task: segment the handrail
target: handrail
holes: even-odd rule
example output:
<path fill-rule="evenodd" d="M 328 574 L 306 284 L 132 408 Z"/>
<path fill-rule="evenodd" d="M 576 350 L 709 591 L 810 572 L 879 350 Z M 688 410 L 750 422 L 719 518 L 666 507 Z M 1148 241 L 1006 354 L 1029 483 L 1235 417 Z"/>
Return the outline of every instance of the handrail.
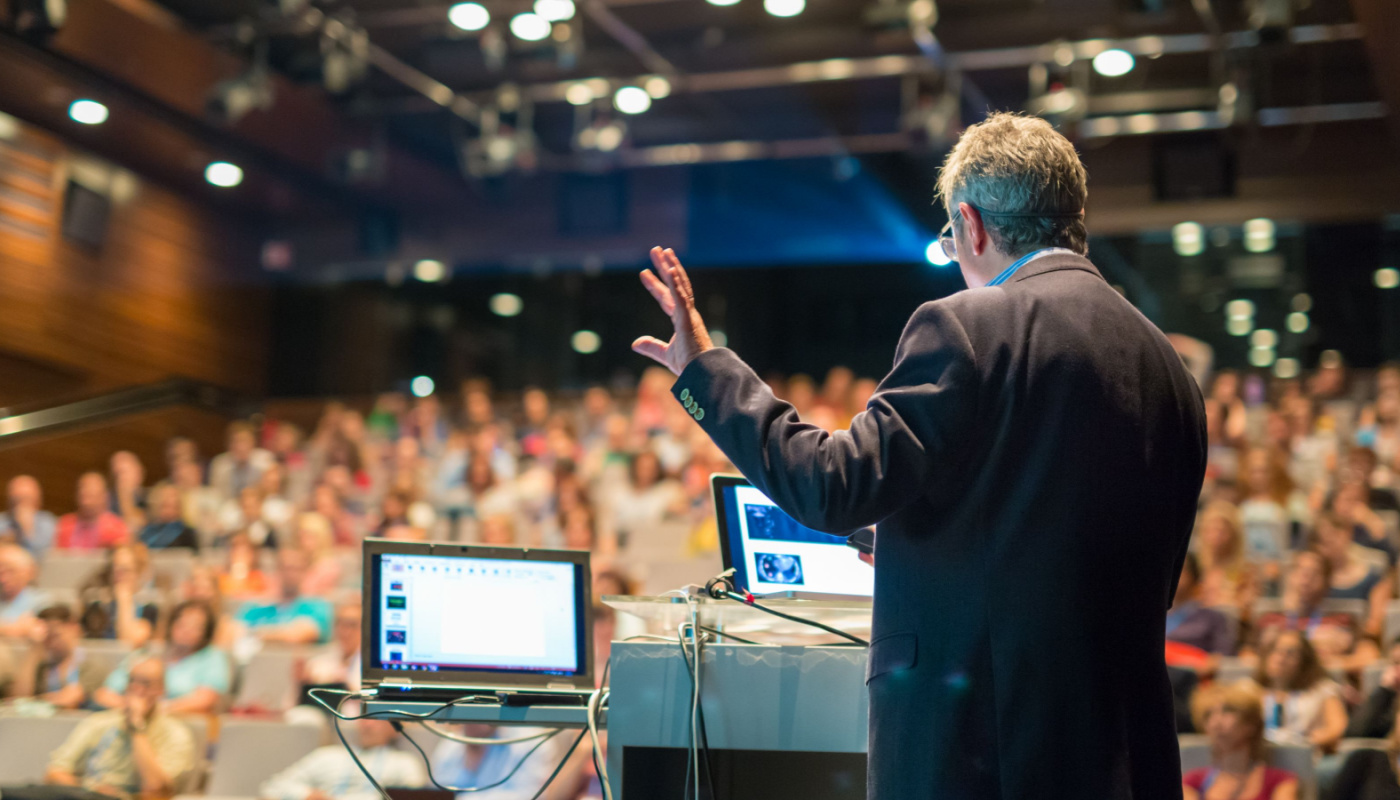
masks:
<path fill-rule="evenodd" d="M 87 398 L 0 416 L 0 450 L 18 445 L 38 436 L 90 425 L 125 415 L 152 411 L 176 405 L 189 405 L 232 416 L 245 415 L 251 408 L 247 399 L 227 389 L 187 378 L 175 378 L 164 381 L 120 389 Z"/>

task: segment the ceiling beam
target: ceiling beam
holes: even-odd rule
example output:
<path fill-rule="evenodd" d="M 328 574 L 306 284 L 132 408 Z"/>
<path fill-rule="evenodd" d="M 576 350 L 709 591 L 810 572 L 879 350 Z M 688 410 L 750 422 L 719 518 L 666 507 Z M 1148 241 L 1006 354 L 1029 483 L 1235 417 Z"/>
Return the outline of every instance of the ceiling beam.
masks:
<path fill-rule="evenodd" d="M 1400 46 L 1400 4 L 1393 0 L 1352 0 L 1351 4 L 1356 17 L 1365 32 L 1364 39 L 1376 86 L 1390 110 L 1390 127 L 1393 134 L 1400 139 Z"/>

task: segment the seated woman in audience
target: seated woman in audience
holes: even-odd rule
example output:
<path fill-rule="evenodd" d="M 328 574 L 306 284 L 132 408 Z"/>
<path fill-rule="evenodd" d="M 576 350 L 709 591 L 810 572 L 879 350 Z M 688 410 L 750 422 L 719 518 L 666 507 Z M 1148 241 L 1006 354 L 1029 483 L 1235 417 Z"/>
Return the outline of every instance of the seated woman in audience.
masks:
<path fill-rule="evenodd" d="M 231 617 L 227 610 L 219 584 L 219 576 L 212 566 L 204 564 L 195 564 L 179 588 L 181 601 L 197 600 L 203 602 L 213 613 L 217 621 L 214 639 L 215 645 L 226 649 L 232 645 L 234 632 Z"/>
<path fill-rule="evenodd" d="M 1255 622 L 1261 646 L 1266 645 L 1279 631 L 1288 630 L 1304 633 L 1326 667 L 1355 672 L 1373 662 L 1380 655 L 1375 641 L 1360 634 L 1358 620 L 1346 612 L 1323 612 L 1322 605 L 1331 589 L 1331 563 L 1317 551 L 1302 551 L 1294 555 L 1284 581 L 1285 589 L 1282 599 L 1283 611 L 1261 615 Z"/>
<path fill-rule="evenodd" d="M 80 624 L 67 605 L 55 605 L 44 609 L 38 614 L 27 642 L 28 646 L 16 669 L 15 674 L 6 694 L 10 698 L 33 697 L 49 703 L 59 709 L 76 709 L 82 706 L 102 684 L 101 666 L 87 658 L 80 645 L 82 633 Z"/>
<path fill-rule="evenodd" d="M 1400 640 L 1395 640 L 1391 645 L 1376 686 L 1353 712 L 1344 738 L 1387 738 L 1392 735 L 1397 709 L 1397 694 L 1400 690 Z"/>
<path fill-rule="evenodd" d="M 307 512 L 296 517 L 295 545 L 308 555 L 309 565 L 299 587 L 300 595 L 325 596 L 335 589 L 341 579 L 342 565 L 335 555 L 332 529 L 329 520 L 314 512 Z"/>
<path fill-rule="evenodd" d="M 179 548 L 200 549 L 196 532 L 184 522 L 179 490 L 172 484 L 162 483 L 153 488 L 148 495 L 150 521 L 139 531 L 138 540 L 149 549 Z"/>
<path fill-rule="evenodd" d="M 255 485 L 242 488 L 237 497 L 226 502 L 220 513 L 221 538 L 226 541 L 236 534 L 246 534 L 254 546 L 275 548 L 278 544 L 278 530 L 263 515 L 264 496 L 260 488 Z"/>
<path fill-rule="evenodd" d="M 1329 677 L 1308 640 L 1299 630 L 1285 630 L 1278 633 L 1261 651 L 1259 666 L 1252 682 L 1263 695 L 1265 738 L 1276 744 L 1309 745 L 1329 753 L 1341 738 L 1349 722 L 1339 685 Z"/>
<path fill-rule="evenodd" d="M 1211 752 L 1211 765 L 1183 774 L 1183 800 L 1293 800 L 1297 797 L 1298 783 L 1294 773 L 1268 766 L 1262 703 L 1258 693 L 1246 685 L 1212 686 L 1199 690 L 1193 699 L 1192 709 L 1196 727 L 1208 736 Z"/>
<path fill-rule="evenodd" d="M 1209 674 L 1215 672 L 1220 656 L 1232 654 L 1235 648 L 1230 622 L 1220 611 L 1201 605 L 1198 599 L 1199 569 L 1195 555 L 1187 552 L 1174 600 L 1167 617 L 1166 628 L 1166 641 L 1190 648 L 1192 653 L 1182 655 L 1191 659 L 1199 672 Z M 1170 648 L 1168 663 L 1173 663 Z"/>
<path fill-rule="evenodd" d="M 1387 606 L 1393 594 L 1393 584 L 1387 572 L 1375 564 L 1357 557 L 1358 546 L 1353 542 L 1353 528 L 1333 513 L 1324 513 L 1316 520 L 1315 545 L 1318 552 L 1328 560 L 1331 573 L 1329 599 L 1361 600 L 1367 603 L 1367 613 L 1361 625 L 1361 633 L 1378 641 L 1382 634 Z"/>
<path fill-rule="evenodd" d="M 517 536 L 515 520 L 512 516 L 505 514 L 494 514 L 483 519 L 480 526 L 480 543 L 488 545 L 511 546 L 517 544 Z"/>
<path fill-rule="evenodd" d="M 685 496 L 679 484 L 664 475 L 659 458 L 651 450 L 644 450 L 633 457 L 630 466 L 628 484 L 611 501 L 613 525 L 617 532 L 618 546 L 625 549 L 629 536 L 645 536 L 666 519 L 684 512 Z"/>
<path fill-rule="evenodd" d="M 1400 726 L 1393 717 L 1390 724 L 1392 730 L 1385 749 L 1357 749 L 1349 754 L 1331 785 L 1331 790 L 1326 796 L 1333 800 L 1400 800 L 1400 781 L 1396 767 L 1400 760 Z"/>
<path fill-rule="evenodd" d="M 148 552 L 142 544 L 123 544 L 109 550 L 107 563 L 80 588 L 81 618 L 85 638 L 116 639 L 135 647 L 143 646 L 152 636 L 160 610 L 155 603 L 138 599 L 138 595 L 150 595 L 154 590 Z"/>
<path fill-rule="evenodd" d="M 1301 527 L 1299 521 L 1306 518 L 1307 508 L 1306 496 L 1296 490 L 1287 470 L 1287 455 L 1280 451 L 1256 446 L 1242 456 L 1240 493 L 1242 497 L 1239 508 L 1246 541 L 1259 543 L 1257 549 L 1274 549 L 1278 552 L 1293 548 L 1297 541 L 1296 530 Z"/>
<path fill-rule="evenodd" d="M 231 686 L 230 660 L 227 654 L 212 644 L 217 620 L 212 610 L 204 602 L 193 600 L 180 603 L 172 610 L 167 641 L 158 656 L 154 651 L 140 650 L 130 655 L 109 675 L 103 687 L 95 693 L 96 703 L 107 708 L 122 708 L 132 666 L 154 656 L 159 658 L 165 666 L 166 712 L 175 714 L 186 713 L 217 713 Z"/>
<path fill-rule="evenodd" d="M 1370 488 L 1363 478 L 1357 477 L 1339 486 L 1332 499 L 1331 509 L 1339 519 L 1352 526 L 1356 543 L 1364 547 L 1372 548 L 1384 553 L 1391 567 L 1397 563 L 1397 550 L 1389 535 L 1386 524 L 1370 505 Z"/>
<path fill-rule="evenodd" d="M 1205 606 L 1233 606 L 1239 609 L 1242 617 L 1247 617 L 1257 593 L 1256 580 L 1254 567 L 1245 556 L 1243 530 L 1238 511 L 1232 504 L 1220 502 L 1209 504 L 1202 513 L 1198 524 L 1196 553 L 1201 573 L 1199 601 Z"/>
<path fill-rule="evenodd" d="M 259 551 L 245 534 L 236 534 L 229 539 L 226 565 L 219 577 L 218 583 L 220 592 L 224 597 L 235 599 L 261 596 L 270 592 L 271 584 L 259 566 Z"/>

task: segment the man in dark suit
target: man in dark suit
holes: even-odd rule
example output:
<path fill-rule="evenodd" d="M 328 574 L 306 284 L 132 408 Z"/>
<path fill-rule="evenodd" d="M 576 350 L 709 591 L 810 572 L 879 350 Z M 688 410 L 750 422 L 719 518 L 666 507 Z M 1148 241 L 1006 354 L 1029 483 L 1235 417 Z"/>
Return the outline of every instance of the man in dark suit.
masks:
<path fill-rule="evenodd" d="M 873 633 L 866 678 L 870 695 L 869 796 L 872 800 L 1148 799 L 1181 797 L 1179 758 L 1164 653 L 1165 618 L 1186 549 L 1205 463 L 1204 411 L 1200 391 L 1163 334 L 1106 283 L 1086 257 L 1085 172 L 1071 144 L 1042 120 L 998 113 L 967 131 L 944 165 L 938 190 L 951 218 L 940 242 L 958 260 L 970 290 L 919 307 L 903 331 L 891 372 L 848 430 L 831 434 L 801 421 L 734 352 L 713 346 L 695 306 L 690 280 L 671 250 L 652 250 L 657 276 L 644 270 L 641 280 L 674 321 L 671 341 L 639 338 L 633 347 L 680 375 L 672 391 L 745 476 L 802 524 L 833 533 L 878 523 Z"/>

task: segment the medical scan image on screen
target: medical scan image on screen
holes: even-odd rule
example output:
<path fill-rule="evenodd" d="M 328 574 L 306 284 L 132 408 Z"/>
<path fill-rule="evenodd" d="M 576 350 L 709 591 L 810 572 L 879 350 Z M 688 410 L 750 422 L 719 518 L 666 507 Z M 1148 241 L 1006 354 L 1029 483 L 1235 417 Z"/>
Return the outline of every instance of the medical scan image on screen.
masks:
<path fill-rule="evenodd" d="M 845 536 L 828 534 L 805 527 L 781 510 L 762 492 L 752 486 L 735 486 L 730 489 L 737 512 L 731 526 L 731 546 L 735 553 L 742 552 L 750 591 L 761 593 L 793 590 L 811 593 L 873 596 L 873 570 L 858 559 L 856 551 L 847 545 Z M 735 542 L 734 523 L 737 523 L 739 541 Z"/>
<path fill-rule="evenodd" d="M 414 671 L 502 671 L 570 675 L 583 672 L 587 663 L 580 657 L 576 566 L 570 563 L 412 555 L 382 555 L 380 559 L 376 653 L 382 669 Z"/>

